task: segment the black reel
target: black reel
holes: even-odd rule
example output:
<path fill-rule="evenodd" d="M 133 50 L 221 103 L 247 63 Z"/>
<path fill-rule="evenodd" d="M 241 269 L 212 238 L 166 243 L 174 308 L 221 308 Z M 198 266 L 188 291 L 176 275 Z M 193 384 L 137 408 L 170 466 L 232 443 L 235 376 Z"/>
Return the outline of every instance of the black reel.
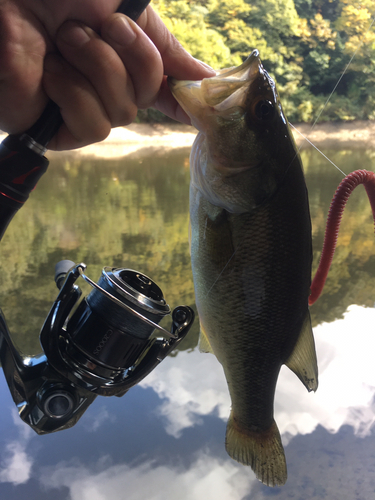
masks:
<path fill-rule="evenodd" d="M 45 321 L 40 334 L 40 340 L 44 353 L 37 356 L 23 356 L 13 343 L 3 315 L 0 310 L 0 357 L 6 379 L 21 418 L 40 435 L 72 427 L 98 395 L 120 397 L 145 377 L 178 345 L 188 332 L 194 320 L 194 314 L 191 308 L 184 306 L 177 306 L 172 313 L 172 324 L 170 332 L 158 324 L 171 311 L 158 285 L 145 275 L 130 269 L 105 267 L 97 284 L 84 274 L 85 264 L 76 265 L 70 261 L 62 261 L 56 267 L 55 279 L 60 291 Z M 80 276 L 94 288 L 86 297 L 75 282 Z"/>

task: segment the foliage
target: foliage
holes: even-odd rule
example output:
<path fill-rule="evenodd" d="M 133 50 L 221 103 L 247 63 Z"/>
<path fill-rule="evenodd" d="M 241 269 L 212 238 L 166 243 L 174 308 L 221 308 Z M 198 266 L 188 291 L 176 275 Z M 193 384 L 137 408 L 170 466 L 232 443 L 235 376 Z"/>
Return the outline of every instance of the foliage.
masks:
<path fill-rule="evenodd" d="M 153 6 L 159 13 L 167 26 L 193 56 L 204 61 L 217 69 L 241 63 L 255 47 L 259 50 L 265 67 L 276 80 L 286 113 L 291 121 L 314 121 L 318 116 L 321 121 L 364 119 L 375 119 L 375 97 L 374 93 L 375 73 L 375 25 L 371 27 L 375 14 L 375 1 L 369 0 L 153 0 Z M 329 97 L 329 105 L 323 107 Z"/>
<path fill-rule="evenodd" d="M 115 160 L 89 160 L 60 155 L 55 157 L 52 169 L 38 182 L 38 187 L 28 201 L 27 209 L 19 211 L 10 225 L 1 243 L 0 273 L 1 277 L 0 303 L 14 338 L 23 352 L 37 354 L 40 350 L 38 333 L 58 291 L 53 278 L 54 265 L 60 260 L 67 259 L 88 264 L 87 274 L 97 281 L 103 266 L 125 267 L 138 270 L 152 277 L 161 287 L 171 308 L 181 304 L 194 305 L 194 295 L 188 248 L 188 206 L 189 186 L 188 151 L 146 158 L 130 158 Z"/>
<path fill-rule="evenodd" d="M 160 285 L 171 308 L 183 303 L 194 307 L 194 293 L 188 243 L 189 152 L 185 150 L 166 154 L 108 160 L 73 158 L 67 154 L 56 156 L 47 175 L 42 178 L 29 200 L 25 209 L 19 211 L 7 230 L 1 243 L 0 260 L 1 287 L 0 292 L 0 303 L 13 337 L 23 352 L 36 354 L 40 352 L 38 333 L 58 292 L 53 279 L 54 266 L 59 260 L 66 259 L 87 263 L 87 274 L 96 281 L 103 266 L 125 267 L 138 270 L 148 275 Z M 313 325 L 340 317 L 351 304 L 372 306 L 375 293 L 374 271 L 375 263 L 375 241 L 373 237 L 371 210 L 363 189 L 359 187 L 351 196 L 346 208 L 340 230 L 338 244 L 323 295 L 311 309 Z M 317 265 L 323 242 L 326 217 L 332 195 L 341 177 L 315 150 L 307 149 L 301 152 L 309 191 L 313 231 L 314 271 Z M 352 150 L 325 150 L 326 154 L 347 173 L 359 165 L 367 170 L 375 170 L 375 151 Z M 197 344 L 198 324 L 198 320 L 182 345 L 181 349 L 193 348 Z M 170 327 L 170 317 L 164 326 Z"/>

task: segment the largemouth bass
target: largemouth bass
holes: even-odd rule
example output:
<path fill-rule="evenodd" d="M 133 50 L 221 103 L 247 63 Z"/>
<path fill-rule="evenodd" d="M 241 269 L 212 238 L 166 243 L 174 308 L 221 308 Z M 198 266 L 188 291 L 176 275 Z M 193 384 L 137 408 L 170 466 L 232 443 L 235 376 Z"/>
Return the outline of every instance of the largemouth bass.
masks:
<path fill-rule="evenodd" d="M 318 383 L 318 371 L 308 306 L 311 277 L 312 246 L 308 196 L 299 155 L 280 103 L 274 82 L 263 67 L 255 50 L 241 66 L 220 71 L 214 77 L 200 81 L 168 81 L 173 94 L 188 115 L 199 132 L 191 151 L 190 223 L 191 258 L 197 306 L 201 327 L 199 347 L 202 351 L 214 353 L 224 369 L 232 404 L 226 432 L 226 450 L 233 459 L 252 467 L 258 479 L 270 486 L 283 485 L 287 477 L 285 457 L 280 435 L 273 416 L 274 395 L 280 368 L 284 364 L 294 371 L 309 391 L 316 390 Z"/>

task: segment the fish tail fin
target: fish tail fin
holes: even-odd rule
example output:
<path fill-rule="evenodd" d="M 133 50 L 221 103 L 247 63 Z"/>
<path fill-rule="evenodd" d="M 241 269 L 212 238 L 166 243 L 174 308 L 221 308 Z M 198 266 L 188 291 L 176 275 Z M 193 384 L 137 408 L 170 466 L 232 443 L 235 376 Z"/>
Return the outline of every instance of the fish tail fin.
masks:
<path fill-rule="evenodd" d="M 239 462 L 252 468 L 257 478 L 263 483 L 269 486 L 280 486 L 286 483 L 287 477 L 287 470 L 285 456 L 279 431 L 275 421 L 271 424 L 270 428 L 264 431 L 257 432 L 253 431 L 243 431 L 237 426 L 233 414 L 232 410 L 227 424 L 226 439 L 226 450 L 230 457 Z"/>

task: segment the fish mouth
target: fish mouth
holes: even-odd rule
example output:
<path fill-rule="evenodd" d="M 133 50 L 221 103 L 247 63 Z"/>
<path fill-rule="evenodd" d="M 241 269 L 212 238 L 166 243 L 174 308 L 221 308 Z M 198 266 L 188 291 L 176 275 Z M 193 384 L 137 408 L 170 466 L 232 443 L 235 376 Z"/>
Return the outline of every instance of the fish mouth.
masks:
<path fill-rule="evenodd" d="M 199 130 L 199 118 L 204 110 L 207 117 L 207 110 L 216 113 L 225 114 L 226 112 L 233 113 L 243 112 L 247 92 L 253 81 L 261 75 L 268 80 L 269 76 L 265 71 L 260 60 L 258 50 L 254 50 L 244 62 L 240 66 L 225 69 L 217 71 L 216 75 L 212 77 L 197 81 L 182 81 L 169 77 L 168 82 L 170 90 L 183 109 L 190 117 L 193 123 Z"/>

